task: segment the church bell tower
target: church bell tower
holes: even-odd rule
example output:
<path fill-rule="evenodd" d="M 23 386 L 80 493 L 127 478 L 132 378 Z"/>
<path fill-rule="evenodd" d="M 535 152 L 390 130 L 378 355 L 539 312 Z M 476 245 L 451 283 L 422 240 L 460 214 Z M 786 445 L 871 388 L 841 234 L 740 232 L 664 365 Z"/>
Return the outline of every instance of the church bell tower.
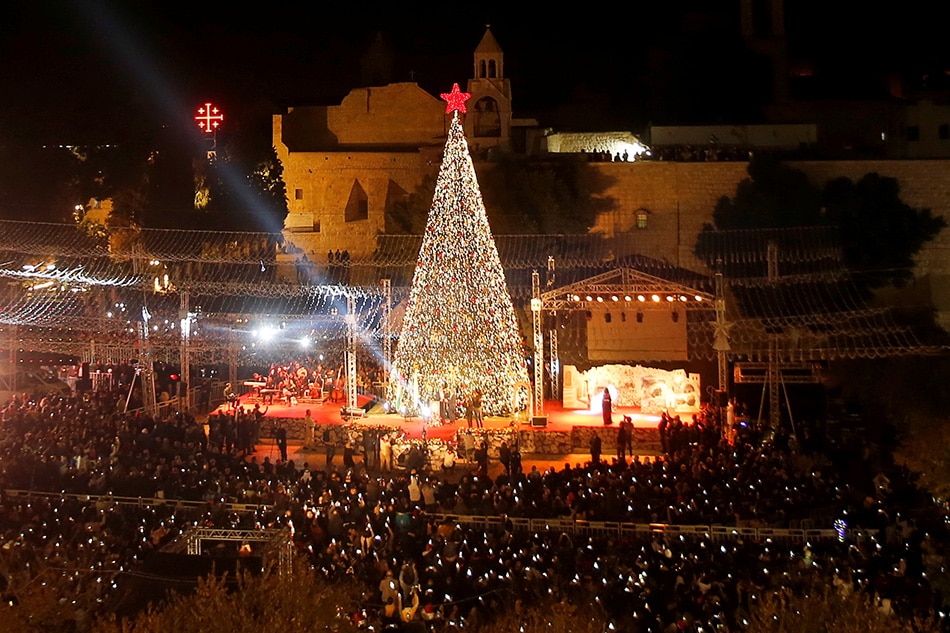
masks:
<path fill-rule="evenodd" d="M 473 95 L 469 104 L 469 111 L 465 121 L 465 131 L 473 152 L 476 156 L 481 152 L 496 148 L 506 152 L 510 147 L 510 139 L 512 115 L 510 82 L 504 76 L 504 54 L 490 29 L 487 25 L 485 33 L 474 53 L 474 78 L 469 80 L 466 91 Z"/>

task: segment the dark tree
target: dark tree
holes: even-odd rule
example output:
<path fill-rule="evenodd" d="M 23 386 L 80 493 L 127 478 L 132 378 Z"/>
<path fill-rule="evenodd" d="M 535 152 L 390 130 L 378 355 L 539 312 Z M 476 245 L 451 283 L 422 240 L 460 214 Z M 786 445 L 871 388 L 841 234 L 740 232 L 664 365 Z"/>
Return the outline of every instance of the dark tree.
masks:
<path fill-rule="evenodd" d="M 210 162 L 203 156 L 195 156 L 196 193 L 207 192 L 208 198 L 202 212 L 204 228 L 275 233 L 282 231 L 288 211 L 286 189 L 283 177 L 283 167 L 272 144 L 271 117 L 266 104 L 255 103 L 246 107 L 229 120 L 224 130 L 218 133 L 216 157 Z M 199 187 L 199 177 L 204 179 L 204 190 Z"/>
<path fill-rule="evenodd" d="M 145 226 L 157 228 L 197 228 L 194 189 L 194 176 L 193 163 L 196 159 L 196 153 L 192 146 L 181 138 L 187 135 L 174 133 L 168 138 L 163 140 L 159 150 L 150 154 L 147 162 L 150 175 L 150 199 L 148 219 Z"/>
<path fill-rule="evenodd" d="M 386 214 L 386 232 L 395 235 L 422 235 L 425 229 L 429 210 L 431 206 L 435 188 L 436 180 L 435 174 L 427 174 L 413 192 L 408 195 L 404 203 L 397 205 Z"/>
<path fill-rule="evenodd" d="M 108 225 L 113 228 L 142 227 L 145 223 L 148 206 L 149 194 L 149 183 L 147 174 L 143 173 L 138 182 L 129 184 L 115 191 L 112 197 L 113 207 L 108 219 Z"/>
<path fill-rule="evenodd" d="M 598 215 L 615 207 L 615 199 L 601 196 L 612 183 L 588 163 L 575 158 L 542 160 L 505 155 L 495 163 L 484 165 L 479 171 L 479 178 L 492 231 L 496 234 L 585 234 L 593 225 Z"/>
<path fill-rule="evenodd" d="M 283 168 L 275 149 L 273 146 L 269 146 L 265 152 L 259 157 L 249 175 L 248 180 L 253 190 L 259 194 L 261 200 L 270 212 L 273 224 L 278 230 L 282 229 L 288 212 L 286 185 L 283 179 Z"/>
<path fill-rule="evenodd" d="M 92 197 L 113 199 L 114 207 L 108 223 L 115 226 L 136 226 L 142 228 L 182 228 L 280 233 L 287 213 L 286 189 L 282 176 L 282 166 L 272 146 L 245 142 L 240 138 L 228 143 L 210 160 L 204 148 L 177 138 L 158 139 L 153 146 L 109 155 L 98 152 L 94 163 L 82 166 L 84 201 Z"/>
<path fill-rule="evenodd" d="M 749 177 L 739 182 L 734 198 L 723 197 L 717 202 L 713 215 L 715 229 L 722 230 L 768 228 L 780 228 L 817 225 L 822 223 L 820 208 L 821 195 L 818 189 L 811 184 L 805 174 L 786 165 L 767 155 L 757 156 L 748 165 Z"/>
<path fill-rule="evenodd" d="M 80 159 L 76 167 L 76 175 L 80 203 L 87 203 L 90 199 L 104 200 L 113 197 L 118 190 L 127 187 L 141 184 L 144 167 L 151 153 L 145 139 L 131 139 L 122 143 L 86 146 L 76 152 Z"/>
<path fill-rule="evenodd" d="M 875 173 L 867 174 L 856 183 L 844 177 L 830 181 L 822 191 L 812 184 L 805 174 L 769 156 L 756 155 L 749 164 L 748 177 L 738 184 L 734 198 L 722 197 L 713 211 L 713 224 L 706 224 L 697 239 L 695 254 L 712 268 L 720 255 L 716 231 L 824 226 L 837 229 L 845 265 L 862 288 L 874 288 L 889 284 L 899 285 L 911 278 L 915 255 L 925 243 L 935 237 L 946 224 L 942 217 L 934 217 L 929 209 L 915 209 L 900 200 L 898 183 L 895 178 L 881 176 Z"/>
<path fill-rule="evenodd" d="M 282 166 L 272 146 L 257 147 L 246 139 L 236 137 L 227 142 L 212 161 L 196 157 L 194 161 L 195 205 L 201 213 L 205 228 L 276 233 L 281 231 L 288 212 L 286 190 L 282 175 Z"/>
<path fill-rule="evenodd" d="M 492 232 L 496 235 L 546 234 L 583 234 L 589 230 L 600 213 L 611 210 L 615 207 L 615 199 L 602 196 L 612 183 L 588 163 L 572 157 L 567 159 L 549 158 L 542 160 L 511 155 L 504 155 L 496 161 L 476 163 L 478 178 Z M 408 198 L 406 204 L 388 213 L 387 232 L 393 234 L 420 234 L 424 231 L 434 191 L 436 179 L 434 174 L 429 174 Z"/>
<path fill-rule="evenodd" d="M 0 143 L 0 191 L 0 216 L 7 219 L 49 222 L 65 222 L 69 220 L 76 204 L 82 203 L 79 181 L 80 156 L 69 148 L 58 146 L 41 146 L 28 143 Z"/>
<path fill-rule="evenodd" d="M 863 283 L 872 288 L 890 284 L 901 286 L 911 278 L 915 255 L 924 244 L 935 237 L 947 224 L 942 217 L 934 217 L 929 209 L 914 209 L 901 200 L 896 179 L 870 172 L 855 183 L 847 178 L 838 178 L 826 184 L 823 196 L 825 214 L 824 222 L 839 227 L 846 265 Z"/>

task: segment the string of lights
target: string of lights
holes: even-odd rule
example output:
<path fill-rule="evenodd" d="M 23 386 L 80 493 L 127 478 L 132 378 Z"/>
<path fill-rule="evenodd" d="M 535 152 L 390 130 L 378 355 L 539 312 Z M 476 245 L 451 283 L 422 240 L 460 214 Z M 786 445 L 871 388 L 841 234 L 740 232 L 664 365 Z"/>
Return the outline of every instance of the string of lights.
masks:
<path fill-rule="evenodd" d="M 381 319 L 383 293 L 379 279 L 389 279 L 393 303 L 412 307 L 413 283 L 425 244 L 434 230 L 459 232 L 453 223 L 428 228 L 425 236 L 379 236 L 373 253 L 351 256 L 347 284 L 335 279 L 327 262 L 301 262 L 290 242 L 278 234 L 146 229 L 88 230 L 84 226 L 0 220 L 0 308 L 0 326 L 15 326 L 22 345 L 75 353 L 92 345 L 134 348 L 139 342 L 135 333 L 144 307 L 151 315 L 148 338 L 155 352 L 173 354 L 181 342 L 180 294 L 188 291 L 195 318 L 191 344 L 197 355 L 219 355 L 235 332 L 252 331 L 258 322 L 294 322 L 287 331 L 303 330 L 308 321 L 342 322 L 350 296 L 365 340 L 395 336 Z M 715 231 L 704 234 L 704 259 L 724 275 L 731 359 L 760 359 L 777 349 L 781 358 L 824 360 L 874 357 L 936 351 L 920 342 L 913 329 L 900 323 L 889 309 L 869 307 L 866 296 L 845 268 L 836 231 L 825 227 L 746 231 Z M 712 358 L 713 325 L 707 314 L 714 302 L 696 300 L 697 293 L 707 300 L 713 291 L 712 277 L 634 253 L 642 248 L 643 232 L 616 235 L 494 236 L 481 234 L 466 225 L 466 247 L 442 248 L 442 258 L 458 256 L 465 268 L 436 278 L 429 288 L 452 287 L 461 297 L 478 293 L 493 298 L 503 286 L 516 311 L 526 318 L 532 294 L 530 275 L 556 261 L 558 302 L 546 305 L 557 321 L 573 310 L 609 310 L 617 302 L 644 307 L 680 301 L 686 313 L 690 358 Z M 474 175 L 455 171 L 455 185 L 438 190 L 432 207 L 458 204 L 484 212 Z M 596 278 L 626 268 L 657 280 L 655 284 L 602 284 Z M 576 327 L 562 331 L 562 349 L 583 343 L 583 316 Z M 460 170 L 462 150 L 447 143 L 448 168 Z M 461 309 L 457 296 L 445 294 L 444 304 L 431 309 L 451 313 Z M 474 251 L 490 244 L 496 256 L 487 259 Z M 660 287 L 678 290 L 653 301 L 653 291 Z M 496 318 L 508 307 L 480 306 Z M 477 319 L 460 327 L 465 332 L 479 332 Z M 501 407 L 501 396 L 491 402 Z"/>
<path fill-rule="evenodd" d="M 732 357 L 760 361 L 771 357 L 780 362 L 809 361 L 883 357 L 913 353 L 933 353 L 939 349 L 922 344 L 912 328 L 899 322 L 892 308 L 870 306 L 865 292 L 853 281 L 852 274 L 845 267 L 837 231 L 825 226 L 783 229 L 705 232 L 702 239 L 706 260 L 715 262 L 727 281 L 727 304 L 729 308 L 729 340 Z"/>
<path fill-rule="evenodd" d="M 438 399 L 440 391 L 449 389 L 469 396 L 479 393 L 485 414 L 512 412 L 516 385 L 529 385 L 524 345 L 500 258 L 491 231 L 459 115 L 456 110 L 449 130 L 443 158 L 406 308 L 401 334 L 393 360 L 391 384 L 392 398 L 397 407 L 403 404 L 413 408 Z"/>

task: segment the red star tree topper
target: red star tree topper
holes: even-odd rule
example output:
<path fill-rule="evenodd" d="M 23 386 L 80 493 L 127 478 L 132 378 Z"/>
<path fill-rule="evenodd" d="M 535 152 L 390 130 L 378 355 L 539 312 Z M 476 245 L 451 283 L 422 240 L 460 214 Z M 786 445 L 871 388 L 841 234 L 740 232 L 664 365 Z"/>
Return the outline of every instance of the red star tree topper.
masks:
<path fill-rule="evenodd" d="M 450 114 L 454 111 L 458 111 L 462 113 L 467 113 L 465 102 L 471 98 L 471 93 L 467 93 L 461 92 L 458 83 L 454 83 L 451 92 L 441 94 L 441 98 L 447 102 L 446 110 L 446 114 Z"/>

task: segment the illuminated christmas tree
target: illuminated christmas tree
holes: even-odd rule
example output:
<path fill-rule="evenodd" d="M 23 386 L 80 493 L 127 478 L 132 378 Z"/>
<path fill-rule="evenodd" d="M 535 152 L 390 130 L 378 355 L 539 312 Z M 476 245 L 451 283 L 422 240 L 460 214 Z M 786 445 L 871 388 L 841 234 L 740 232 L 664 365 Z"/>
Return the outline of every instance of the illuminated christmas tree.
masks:
<path fill-rule="evenodd" d="M 453 115 L 402 326 L 392 369 L 393 399 L 415 409 L 437 399 L 443 389 L 463 397 L 480 390 L 484 414 L 503 414 L 511 411 L 515 390 L 528 382 L 523 342 L 497 250 L 491 231 L 461 121 L 469 94 L 460 92 L 456 83 L 451 92 L 441 96 L 448 102 L 446 113 Z"/>

